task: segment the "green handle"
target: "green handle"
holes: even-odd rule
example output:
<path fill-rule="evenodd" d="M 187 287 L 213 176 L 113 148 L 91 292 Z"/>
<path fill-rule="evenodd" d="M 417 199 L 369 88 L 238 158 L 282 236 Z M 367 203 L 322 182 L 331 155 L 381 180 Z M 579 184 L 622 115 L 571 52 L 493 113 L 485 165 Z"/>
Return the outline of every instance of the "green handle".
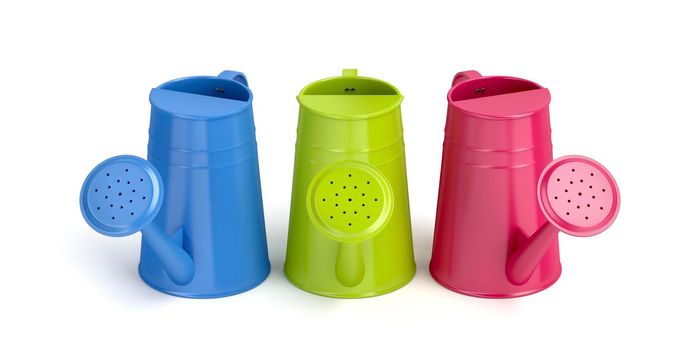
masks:
<path fill-rule="evenodd" d="M 342 74 L 343 77 L 357 77 L 358 75 L 358 70 L 356 69 L 343 69 Z"/>

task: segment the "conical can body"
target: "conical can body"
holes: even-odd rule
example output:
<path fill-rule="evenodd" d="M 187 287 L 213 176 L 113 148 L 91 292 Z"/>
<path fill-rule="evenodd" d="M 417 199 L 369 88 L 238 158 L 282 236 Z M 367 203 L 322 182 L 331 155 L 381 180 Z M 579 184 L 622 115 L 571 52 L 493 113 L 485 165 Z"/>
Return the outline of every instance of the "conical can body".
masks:
<path fill-rule="evenodd" d="M 300 288 L 313 293 L 331 297 L 352 298 L 376 296 L 396 290 L 410 281 L 415 274 L 400 104 L 403 98 L 395 87 L 380 80 L 357 76 L 355 70 L 345 70 L 343 76 L 314 82 L 303 89 L 298 98 L 300 104 L 285 273 L 289 280 Z"/>
<path fill-rule="evenodd" d="M 448 96 L 448 107 L 432 257 L 430 265 L 430 273 L 441 285 L 458 292 L 474 296 L 495 298 L 516 297 L 534 293 L 548 287 L 557 280 L 561 272 L 559 258 L 558 239 L 554 239 L 535 271 L 527 282 L 521 285 L 512 284 L 505 275 L 509 255 L 547 221 L 538 207 L 536 190 L 538 177 L 544 168 L 552 159 L 551 131 L 549 117 L 550 91 L 526 79 L 498 76 L 483 77 L 474 70 L 457 75 Z"/>
<path fill-rule="evenodd" d="M 252 96 L 244 76 L 237 72 L 225 71 L 217 77 L 190 77 L 170 81 L 152 90 L 150 97 L 152 108 L 149 134 L 148 159 L 162 175 L 165 191 L 164 204 L 153 222 L 166 232 L 181 236 L 174 237 L 193 259 L 195 270 L 193 281 L 185 285 L 178 285 L 168 278 L 151 248 L 143 241 L 139 271 L 144 282 L 163 292 L 184 297 L 203 298 L 221 297 L 246 291 L 258 285 L 268 276 L 270 269 L 265 232 L 256 140 L 252 109 Z"/>

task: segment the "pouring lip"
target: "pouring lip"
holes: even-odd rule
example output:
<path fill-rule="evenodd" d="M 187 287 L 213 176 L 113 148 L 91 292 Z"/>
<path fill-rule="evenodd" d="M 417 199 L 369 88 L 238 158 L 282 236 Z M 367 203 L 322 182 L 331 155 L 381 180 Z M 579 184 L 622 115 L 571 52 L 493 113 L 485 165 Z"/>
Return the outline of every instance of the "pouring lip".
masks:
<path fill-rule="evenodd" d="M 324 118 L 346 120 L 359 120 L 375 118 L 386 114 L 400 107 L 403 100 L 403 96 L 397 87 L 383 80 L 370 77 L 351 75 L 342 75 L 317 80 L 306 85 L 299 93 L 296 98 L 300 105 Z M 338 96 L 342 94 L 330 94 L 308 93 L 320 84 L 338 80 L 357 80 L 367 82 L 375 83 L 383 85 L 391 91 L 391 94 L 370 94 L 365 96 L 397 96 L 396 101 L 384 108 L 365 114 L 353 116 L 334 114 L 314 108 L 303 102 L 301 98 L 303 96 L 317 95 Z M 362 96 L 364 95 L 354 95 L 357 96 Z"/>
<path fill-rule="evenodd" d="M 515 91 L 500 95 L 504 95 L 528 91 L 539 90 L 541 89 L 548 90 L 547 88 L 533 81 L 526 79 L 517 77 L 498 75 L 494 75 L 492 76 L 483 76 L 462 81 L 452 86 L 448 91 L 446 97 L 450 108 L 454 108 L 470 116 L 483 119 L 496 120 L 509 120 L 526 118 L 531 116 L 536 112 L 532 111 L 504 116 L 492 115 L 477 112 L 466 109 L 458 105 L 458 102 L 467 100 L 469 99 L 455 99 L 454 94 L 460 90 L 465 88 L 465 85 L 473 84 L 474 81 L 495 80 L 508 80 L 529 85 L 534 88 L 530 89 Z M 544 104 L 547 105 L 551 102 L 551 96 L 548 96 Z M 491 95 L 480 98 L 486 98 L 499 95 Z"/>

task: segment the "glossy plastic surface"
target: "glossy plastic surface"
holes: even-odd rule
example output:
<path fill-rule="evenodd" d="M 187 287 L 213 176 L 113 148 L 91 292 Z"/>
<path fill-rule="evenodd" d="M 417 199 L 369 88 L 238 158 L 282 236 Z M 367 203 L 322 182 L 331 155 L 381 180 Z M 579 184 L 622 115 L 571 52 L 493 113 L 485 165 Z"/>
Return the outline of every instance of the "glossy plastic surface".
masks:
<path fill-rule="evenodd" d="M 147 161 L 138 157 L 125 155 L 110 158 L 97 165 L 87 177 L 81 190 L 81 211 L 87 223 L 98 232 L 105 235 L 117 237 L 129 235 L 139 231 L 142 227 L 151 222 L 160 209 L 163 201 L 163 187 L 161 178 L 156 169 Z"/>
<path fill-rule="evenodd" d="M 163 183 L 157 170 L 147 160 L 126 154 L 108 159 L 99 164 L 86 178 L 81 191 L 81 211 L 87 223 L 97 231 L 108 236 L 118 237 L 132 234 L 138 231 L 142 231 L 144 241 L 148 242 L 159 262 L 173 283 L 184 286 L 192 280 L 194 271 L 193 260 L 182 248 L 181 228 L 172 237 L 153 224 L 152 221 L 161 208 L 163 200 Z"/>
<path fill-rule="evenodd" d="M 326 296 L 344 298 L 370 297 L 390 292 L 401 287 L 410 281 L 415 273 L 411 232 L 400 105 L 402 97 L 396 88 L 380 80 L 357 76 L 357 70 L 345 70 L 343 76 L 320 80 L 305 87 L 297 98 L 300 104 L 287 254 L 285 265 L 286 276 L 295 285 L 309 292 Z"/>
<path fill-rule="evenodd" d="M 448 96 L 448 107 L 432 259 L 430 265 L 431 274 L 440 284 L 454 291 L 475 296 L 496 298 L 515 297 L 534 293 L 548 287 L 558 279 L 561 271 L 557 236 L 542 245 L 541 256 L 526 282 L 516 285 L 508 279 L 506 271 L 509 255 L 528 240 L 546 221 L 539 207 L 537 199 L 537 183 L 540 173 L 552 159 L 548 105 L 550 101 L 549 91 L 536 83 L 518 78 L 498 76 L 482 77 L 477 71 L 458 73 Z"/>
<path fill-rule="evenodd" d="M 587 157 L 572 155 L 558 158 L 546 166 L 539 178 L 537 190 L 540 207 L 548 220 L 525 242 L 519 245 L 515 251 L 509 255 L 506 272 L 509 280 L 516 285 L 522 285 L 528 281 L 537 267 L 548 247 L 555 241 L 560 230 L 573 236 L 586 237 L 596 235 L 608 228 L 614 221 L 619 210 L 620 198 L 618 186 L 609 171 L 599 163 Z"/>
<path fill-rule="evenodd" d="M 549 221 L 561 231 L 576 236 L 586 237 L 598 234 L 607 229 L 614 221 L 619 211 L 620 201 L 619 189 L 613 177 L 605 167 L 591 158 L 573 155 L 558 158 L 548 165 L 542 173 L 538 182 L 538 199 L 543 212 Z"/>
<path fill-rule="evenodd" d="M 381 232 L 387 223 L 393 209 L 393 194 L 387 180 L 379 173 L 371 167 L 359 162 L 343 162 L 325 169 L 316 176 L 309 187 L 309 192 L 307 196 L 307 209 L 311 214 L 311 219 L 321 228 L 321 232 L 333 239 L 345 242 L 359 242 L 370 238 Z"/>
<path fill-rule="evenodd" d="M 191 77 L 174 80 L 161 85 L 151 91 L 150 100 L 152 106 L 148 150 L 148 158 L 162 176 L 166 194 L 163 206 L 153 223 L 166 232 L 181 232 L 182 247 L 194 258 L 195 276 L 188 285 L 178 285 L 167 277 L 149 241 L 143 240 L 139 273 L 147 284 L 163 292 L 184 297 L 205 298 L 226 296 L 246 291 L 260 284 L 270 272 L 267 249 L 252 106 L 252 93 L 246 85 L 247 79 L 240 73 L 227 71 L 216 77 Z"/>

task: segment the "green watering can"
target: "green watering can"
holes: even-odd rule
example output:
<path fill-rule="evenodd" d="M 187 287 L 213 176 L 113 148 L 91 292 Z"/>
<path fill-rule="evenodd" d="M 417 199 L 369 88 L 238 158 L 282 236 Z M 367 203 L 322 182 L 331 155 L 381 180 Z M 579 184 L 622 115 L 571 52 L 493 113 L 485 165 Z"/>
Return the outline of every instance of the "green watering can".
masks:
<path fill-rule="evenodd" d="M 415 274 L 400 104 L 403 98 L 395 87 L 383 81 L 367 77 L 358 77 L 356 69 L 345 69 L 342 76 L 317 81 L 305 87 L 297 97 L 300 105 L 285 274 L 294 285 L 309 292 L 329 297 L 358 298 L 381 295 L 398 289 L 408 283 Z"/>

